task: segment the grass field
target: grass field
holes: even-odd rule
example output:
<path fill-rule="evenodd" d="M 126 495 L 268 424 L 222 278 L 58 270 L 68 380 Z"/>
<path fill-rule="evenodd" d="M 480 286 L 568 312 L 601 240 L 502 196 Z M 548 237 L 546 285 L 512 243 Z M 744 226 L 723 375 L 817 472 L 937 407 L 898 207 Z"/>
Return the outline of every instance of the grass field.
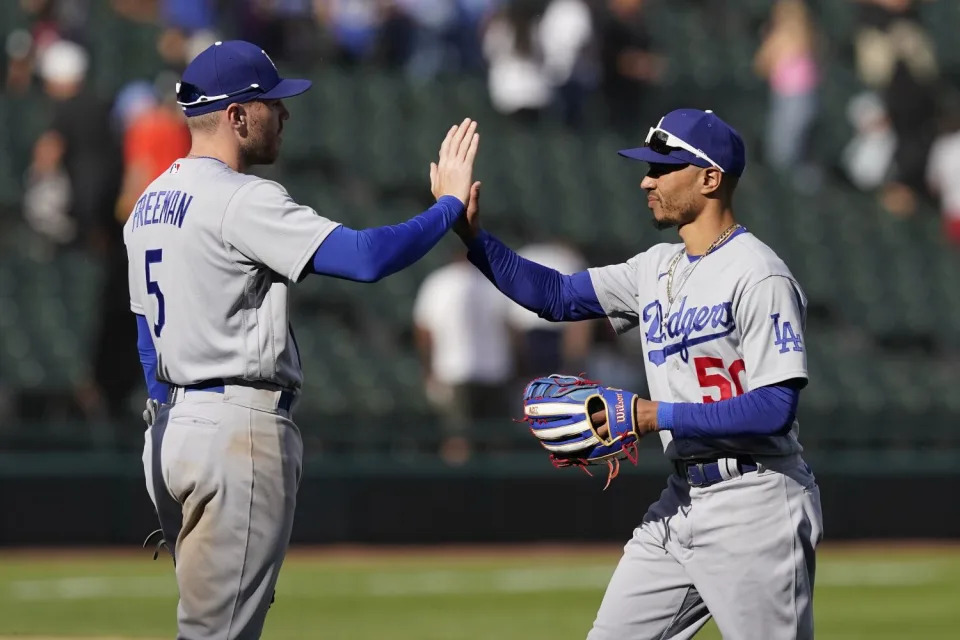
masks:
<path fill-rule="evenodd" d="M 584 551 L 532 548 L 425 551 L 297 550 L 287 559 L 264 635 L 266 639 L 366 640 L 582 640 L 591 623 L 605 585 L 619 555 L 619 548 Z M 173 638 L 176 588 L 168 557 L 152 563 L 148 554 L 71 552 L 5 552 L 0 555 L 0 640 L 17 638 L 122 640 L 128 638 Z M 820 555 L 816 598 L 817 636 L 821 639 L 951 639 L 960 637 L 960 547 L 825 547 Z M 712 623 L 698 638 L 720 638 Z"/>

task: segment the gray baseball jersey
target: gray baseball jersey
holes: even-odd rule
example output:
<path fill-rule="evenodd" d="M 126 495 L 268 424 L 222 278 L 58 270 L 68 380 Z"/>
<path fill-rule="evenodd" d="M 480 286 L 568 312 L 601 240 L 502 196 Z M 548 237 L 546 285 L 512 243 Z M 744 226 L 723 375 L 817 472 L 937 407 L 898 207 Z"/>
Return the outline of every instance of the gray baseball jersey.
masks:
<path fill-rule="evenodd" d="M 236 172 L 218 160 L 207 158 L 179 159 L 145 190 L 124 227 L 129 263 L 129 286 L 132 311 L 148 318 L 158 356 L 157 378 L 180 386 L 218 378 L 269 382 L 297 389 L 302 381 L 299 354 L 288 321 L 288 289 L 300 276 L 312 255 L 337 224 L 294 202 L 279 183 Z"/>
<path fill-rule="evenodd" d="M 806 356 L 803 345 L 806 298 L 784 262 L 767 246 L 749 232 L 742 232 L 702 259 L 691 262 L 684 254 L 684 244 L 658 244 L 624 263 L 588 270 L 599 301 L 618 334 L 638 327 L 642 328 L 645 369 L 652 400 L 671 402 L 712 402 L 736 396 L 755 388 L 796 378 L 807 379 Z M 795 420 L 792 430 L 783 435 L 718 439 L 673 439 L 668 431 L 659 432 L 666 453 L 671 458 L 698 458 L 732 453 L 786 455 L 802 451 L 797 438 L 799 427 Z M 667 293 L 670 266 L 679 255 L 674 271 L 672 305 Z"/>
<path fill-rule="evenodd" d="M 687 639 L 695 635 L 712 615 L 725 639 L 805 640 L 813 637 L 813 594 L 816 548 L 823 533 L 819 491 L 813 474 L 800 456 L 797 422 L 783 435 L 713 439 L 673 439 L 668 431 L 660 433 L 665 452 L 672 459 L 721 458 L 724 481 L 708 486 L 691 486 L 683 474 L 672 475 L 659 500 L 650 507 L 628 544 L 606 591 L 587 640 Z M 710 254 L 691 263 L 682 244 L 660 244 L 622 264 L 589 270 L 599 301 L 619 334 L 640 327 L 651 399 L 672 402 L 715 402 L 788 379 L 807 379 L 803 333 L 806 302 L 798 283 L 773 251 L 750 233 L 740 232 Z M 752 454 L 758 469 L 741 474 L 734 454 Z M 673 265 L 672 299 L 667 293 Z"/>
<path fill-rule="evenodd" d="M 301 275 L 317 248 L 337 225 L 309 208 L 295 203 L 278 183 L 238 173 L 212 158 L 180 159 L 146 189 L 125 225 L 131 309 L 147 318 L 157 353 L 157 378 L 176 386 L 146 433 L 143 461 L 148 488 L 165 536 L 174 551 L 179 592 L 177 637 L 259 639 L 290 537 L 302 459 L 302 441 L 283 397 L 302 382 L 299 354 L 288 320 L 288 289 Z M 218 391 L 183 389 L 188 385 L 222 378 Z"/>

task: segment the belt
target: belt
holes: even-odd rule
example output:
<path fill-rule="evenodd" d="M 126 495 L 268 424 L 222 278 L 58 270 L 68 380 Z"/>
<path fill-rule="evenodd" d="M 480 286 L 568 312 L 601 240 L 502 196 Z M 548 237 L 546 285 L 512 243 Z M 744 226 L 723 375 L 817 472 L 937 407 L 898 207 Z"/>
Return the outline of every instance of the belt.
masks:
<path fill-rule="evenodd" d="M 184 392 L 194 392 L 199 391 L 203 392 L 224 394 L 228 383 L 222 379 L 214 379 L 183 386 Z M 277 404 L 277 409 L 289 412 L 296 397 L 296 393 L 288 389 L 282 389 Z M 240 386 L 252 386 L 256 383 L 249 383 L 245 384 L 244 381 L 232 381 L 228 384 Z"/>
<path fill-rule="evenodd" d="M 729 479 L 739 477 L 746 473 L 757 471 L 759 467 L 751 456 L 742 455 L 734 457 L 727 457 L 699 460 L 682 460 L 674 462 L 678 474 L 686 479 L 690 486 L 697 487 L 707 487 Z"/>

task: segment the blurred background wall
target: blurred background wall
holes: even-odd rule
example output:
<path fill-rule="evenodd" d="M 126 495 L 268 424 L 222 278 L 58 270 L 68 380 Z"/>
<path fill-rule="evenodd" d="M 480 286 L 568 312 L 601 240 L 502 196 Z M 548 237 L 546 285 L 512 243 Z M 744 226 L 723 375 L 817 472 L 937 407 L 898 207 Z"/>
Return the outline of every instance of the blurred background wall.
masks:
<path fill-rule="evenodd" d="M 684 105 L 714 110 L 744 135 L 750 160 L 734 203 L 741 222 L 784 257 L 811 299 L 806 337 L 811 382 L 800 399 L 801 440 L 821 482 L 828 538 L 960 537 L 960 374 L 960 48 L 960 3 L 946 0 L 11 0 L 0 3 L 0 333 L 0 544 L 130 543 L 155 526 L 140 470 L 143 387 L 127 293 L 121 226 L 141 189 L 189 146 L 172 89 L 187 60 L 217 39 L 243 38 L 261 44 L 284 72 L 313 78 L 314 89 L 293 101 L 280 163 L 256 171 L 284 183 L 296 199 L 354 228 L 400 222 L 430 205 L 427 170 L 447 126 L 468 116 L 479 120 L 483 141 L 476 174 L 484 183 L 485 226 L 524 254 L 568 272 L 624 260 L 654 243 L 674 240 L 653 230 L 639 187 L 642 168 L 620 160 L 614 151 L 637 143 L 664 112 Z M 462 262 L 459 242 L 450 237 L 416 266 L 373 286 L 317 277 L 297 286 L 293 315 L 307 379 L 298 413 L 307 459 L 294 538 L 298 542 L 352 541 L 623 540 L 670 472 L 652 439 L 643 446 L 641 460 L 602 494 L 602 479 L 555 471 L 515 417 L 523 383 L 535 374 L 581 371 L 612 385 L 645 390 L 640 343 L 634 336 L 615 339 L 605 322 L 549 327 L 493 295 Z M 454 364 L 436 362 L 430 346 L 443 339 L 469 345 Z M 483 314 L 484 332 L 450 320 Z"/>

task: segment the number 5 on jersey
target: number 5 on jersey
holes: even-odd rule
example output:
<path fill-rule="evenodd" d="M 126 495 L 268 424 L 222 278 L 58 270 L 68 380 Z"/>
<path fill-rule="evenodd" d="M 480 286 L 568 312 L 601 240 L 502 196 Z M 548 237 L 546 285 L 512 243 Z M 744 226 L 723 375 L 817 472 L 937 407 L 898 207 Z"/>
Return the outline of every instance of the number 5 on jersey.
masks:
<path fill-rule="evenodd" d="M 151 265 L 160 263 L 162 260 L 162 249 L 153 249 L 145 251 L 145 267 L 146 285 L 147 293 L 156 297 L 157 301 L 157 311 L 156 322 L 153 326 L 155 336 L 159 338 L 165 322 L 165 303 L 164 296 L 157 281 L 151 278 Z"/>
<path fill-rule="evenodd" d="M 743 390 L 739 375 L 745 371 L 745 364 L 743 359 L 736 360 L 727 368 L 720 357 L 695 357 L 694 362 L 698 379 L 702 389 L 706 390 L 715 389 L 719 391 L 719 399 L 707 394 L 702 396 L 702 403 L 709 403 L 734 397 L 743 394 Z M 719 370 L 719 372 L 707 372 L 710 370 Z"/>

